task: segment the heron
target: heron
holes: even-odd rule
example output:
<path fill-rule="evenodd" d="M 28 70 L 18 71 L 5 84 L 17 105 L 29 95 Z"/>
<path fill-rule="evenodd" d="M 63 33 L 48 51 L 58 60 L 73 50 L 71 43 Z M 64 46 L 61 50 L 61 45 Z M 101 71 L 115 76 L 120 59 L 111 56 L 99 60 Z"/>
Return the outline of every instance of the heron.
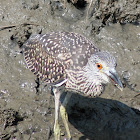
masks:
<path fill-rule="evenodd" d="M 102 51 L 95 46 L 91 41 L 82 35 L 72 32 L 50 32 L 52 33 L 31 35 L 29 39 L 23 44 L 24 52 L 24 56 L 28 69 L 40 78 L 44 82 L 51 85 L 54 94 L 55 104 L 55 115 L 54 130 L 54 134 L 55 140 L 60 140 L 61 134 L 59 123 L 59 112 L 60 112 L 67 134 L 69 140 L 72 139 L 69 128 L 68 123 L 68 116 L 66 112 L 66 106 L 72 94 L 71 92 L 67 92 L 64 101 L 60 104 L 60 97 L 64 91 L 73 91 L 84 95 L 93 97 L 100 96 L 103 92 L 107 83 L 112 82 L 114 86 L 118 87 L 122 91 L 123 87 L 122 83 L 116 71 L 117 62 L 114 56 L 110 53 L 106 51 Z"/>

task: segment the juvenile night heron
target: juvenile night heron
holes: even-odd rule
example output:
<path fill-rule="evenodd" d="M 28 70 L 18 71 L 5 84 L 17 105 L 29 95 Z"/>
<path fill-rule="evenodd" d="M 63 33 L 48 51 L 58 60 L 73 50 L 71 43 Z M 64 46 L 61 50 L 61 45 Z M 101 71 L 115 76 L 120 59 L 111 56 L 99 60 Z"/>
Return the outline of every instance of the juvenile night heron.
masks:
<path fill-rule="evenodd" d="M 59 102 L 60 96 L 64 89 L 72 91 L 71 90 L 82 93 L 88 96 L 96 96 L 100 95 L 103 91 L 106 84 L 110 81 L 119 88 L 124 89 L 115 69 L 116 67 L 116 61 L 114 57 L 110 53 L 105 51 L 101 51 L 97 48 L 87 39 L 81 35 L 76 33 L 68 32 L 52 32 L 54 33 L 44 34 L 32 35 L 23 46 L 24 48 L 24 54 L 27 65 L 29 69 L 43 81 L 47 83 L 51 83 L 53 90 L 55 98 L 55 119 L 54 130 L 55 140 L 60 140 L 60 130 L 58 122 L 59 112 Z M 67 132 L 68 138 L 71 139 L 71 134 L 70 136 L 69 128 L 67 122 L 67 116 L 65 108 L 69 98 L 72 94 L 68 92 L 60 108 L 60 112 Z"/>

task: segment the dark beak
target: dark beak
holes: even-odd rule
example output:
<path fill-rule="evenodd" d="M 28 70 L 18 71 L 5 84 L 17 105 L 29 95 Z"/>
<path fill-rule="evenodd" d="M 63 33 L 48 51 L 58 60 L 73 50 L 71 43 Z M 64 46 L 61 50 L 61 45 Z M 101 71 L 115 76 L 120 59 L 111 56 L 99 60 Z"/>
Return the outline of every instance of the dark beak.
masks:
<path fill-rule="evenodd" d="M 109 77 L 110 81 L 122 91 L 123 91 L 123 86 L 121 81 L 116 71 L 117 70 L 111 69 L 113 70 L 107 71 L 105 72 L 108 77 Z"/>

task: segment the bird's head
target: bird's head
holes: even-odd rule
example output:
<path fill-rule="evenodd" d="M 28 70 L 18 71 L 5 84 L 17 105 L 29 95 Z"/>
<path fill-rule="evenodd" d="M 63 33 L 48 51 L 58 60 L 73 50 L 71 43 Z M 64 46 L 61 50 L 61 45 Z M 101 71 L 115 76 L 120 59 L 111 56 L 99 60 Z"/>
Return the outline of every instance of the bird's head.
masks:
<path fill-rule="evenodd" d="M 113 56 L 108 52 L 100 51 L 102 52 L 98 52 L 94 54 L 90 57 L 88 62 L 85 68 L 88 69 L 88 77 L 90 77 L 90 80 L 95 80 L 93 81 L 97 84 L 105 84 L 111 81 L 114 85 L 118 87 L 121 91 L 123 90 L 123 86 L 120 80 L 115 68 L 116 68 L 117 65 L 115 57 Z"/>

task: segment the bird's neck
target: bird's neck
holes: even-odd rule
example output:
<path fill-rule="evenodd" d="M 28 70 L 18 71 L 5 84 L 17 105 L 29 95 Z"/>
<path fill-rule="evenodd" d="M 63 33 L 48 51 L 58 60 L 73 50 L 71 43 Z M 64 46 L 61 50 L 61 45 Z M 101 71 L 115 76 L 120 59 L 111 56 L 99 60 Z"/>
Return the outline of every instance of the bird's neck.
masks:
<path fill-rule="evenodd" d="M 88 74 L 86 70 L 77 71 L 69 70 L 67 71 L 68 79 L 66 84 L 66 88 L 70 89 L 74 89 L 75 90 L 83 93 L 87 95 L 88 96 L 97 96 L 101 94 L 104 89 L 104 88 L 101 83 L 98 83 L 96 78 L 92 77 L 94 75 Z"/>

